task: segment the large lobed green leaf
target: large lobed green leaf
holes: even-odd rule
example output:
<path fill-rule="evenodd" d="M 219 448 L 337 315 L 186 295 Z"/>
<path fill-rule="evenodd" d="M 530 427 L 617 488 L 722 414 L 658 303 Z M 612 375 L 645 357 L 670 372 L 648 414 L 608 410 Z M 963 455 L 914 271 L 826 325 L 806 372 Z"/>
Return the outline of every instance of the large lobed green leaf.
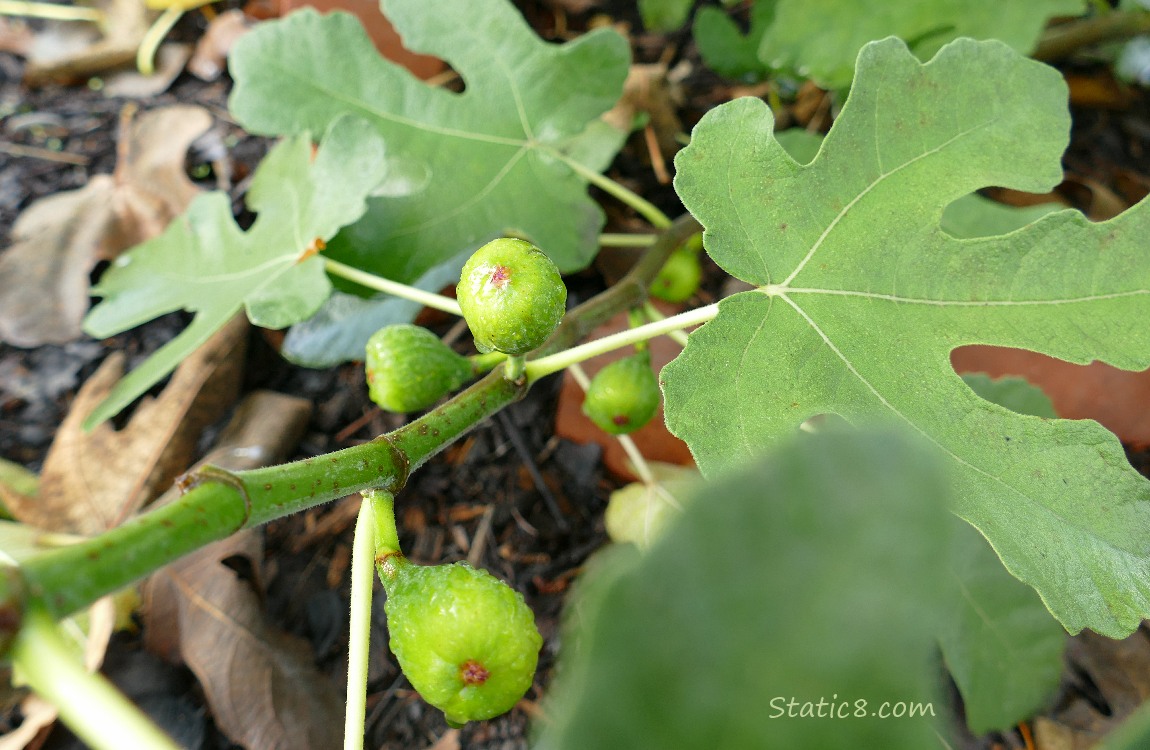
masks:
<path fill-rule="evenodd" d="M 567 272 L 585 266 L 597 251 L 597 235 L 604 221 L 601 209 L 587 195 L 585 179 L 572 170 L 572 162 L 598 172 L 610 162 L 624 135 L 597 119 L 619 99 L 629 63 L 628 43 L 617 33 L 602 29 L 560 46 L 541 41 L 507 0 L 444 0 L 429 10 L 424 0 L 386 0 L 383 8 L 409 48 L 445 59 L 461 75 L 467 90 L 458 93 L 424 84 L 404 69 L 380 57 L 355 18 L 340 12 L 323 17 L 308 8 L 258 28 L 239 42 L 229 60 L 236 83 L 230 109 L 244 127 L 255 133 L 278 134 L 320 129 L 344 112 L 367 118 L 386 141 L 389 155 L 403 161 L 402 179 L 389 181 L 385 195 L 373 200 L 366 218 L 339 235 L 328 247 L 330 256 L 381 275 L 408 283 L 468 247 L 505 232 L 526 235 Z"/>
<path fill-rule="evenodd" d="M 945 663 L 963 698 L 963 713 L 971 732 L 979 737 L 992 730 L 1005 730 L 1030 717 L 1048 703 L 1060 684 L 1067 634 L 1051 616 L 1033 590 L 1009 575 L 984 538 L 968 525 L 956 519 L 946 586 L 949 602 L 939 625 L 939 641 Z M 992 379 L 983 373 L 963 375 L 963 380 L 981 397 L 1018 413 L 1055 418 L 1056 414 L 1048 397 L 1038 388 L 1020 378 Z"/>
<path fill-rule="evenodd" d="M 844 88 L 850 84 L 856 55 L 865 43 L 891 35 L 904 39 L 921 59 L 929 58 L 944 44 L 959 37 L 1001 40 L 1023 54 L 1033 50 L 1047 21 L 1053 16 L 1082 14 L 1086 3 L 1082 0 L 755 0 L 755 9 L 765 4 L 773 6 L 774 18 L 756 22 L 754 15 L 749 35 L 742 37 L 734 22 L 711 9 L 702 28 L 695 28 L 702 57 L 726 75 L 744 75 L 758 72 L 744 53 L 733 67 L 728 47 L 756 46 L 760 72 L 770 69 L 792 72 L 828 88 Z"/>
<path fill-rule="evenodd" d="M 957 513 L 983 532 L 1013 575 L 1036 588 L 1047 606 L 1071 633 L 1086 627 L 1120 638 L 1150 614 L 1150 485 L 1130 467 L 1116 438 L 1094 422 L 1052 420 L 1015 414 L 978 398 L 951 369 L 948 353 L 962 344 L 985 343 L 1031 349 L 1080 364 L 1098 358 L 1128 370 L 1150 366 L 1150 312 L 1149 201 L 1108 222 L 1094 225 L 1075 211 L 1059 211 L 1008 235 L 957 240 L 939 228 L 947 204 L 987 184 L 1041 192 L 1059 183 L 1069 124 L 1065 87 L 1057 71 L 1020 56 L 1001 43 L 959 40 L 922 65 L 899 40 L 890 39 L 864 47 L 849 100 L 811 165 L 800 166 L 774 141 L 771 113 L 759 100 L 738 100 L 708 113 L 677 160 L 676 186 L 688 209 L 704 224 L 707 251 L 727 271 L 759 288 L 723 300 L 716 319 L 694 333 L 682 356 L 663 370 L 668 425 L 687 441 L 706 475 L 782 439 L 813 414 L 833 412 L 854 423 L 888 421 L 908 425 L 931 441 L 952 468 Z"/>
<path fill-rule="evenodd" d="M 331 291 L 320 257 L 307 254 L 316 239 L 325 240 L 364 213 L 366 197 L 382 180 L 385 161 L 382 141 L 364 121 L 345 117 L 331 124 L 313 158 L 311 138 L 305 133 L 278 144 L 260 164 L 247 195 L 248 207 L 259 215 L 250 230 L 244 233 L 233 220 L 230 196 L 221 191 L 200 195 L 164 233 L 119 257 L 105 273 L 92 293 L 104 298 L 87 316 L 83 329 L 92 336 L 108 337 L 175 310 L 195 312 L 192 323 L 123 379 L 85 421 L 87 427 L 113 416 L 165 376 L 243 308 L 255 325 L 279 329 L 308 318 L 320 307 Z"/>
<path fill-rule="evenodd" d="M 937 457 L 904 435 L 871 433 L 821 434 L 793 440 L 749 470 L 705 485 L 646 554 L 638 556 L 616 546 L 594 562 L 567 605 L 563 654 L 537 750 L 724 748 L 872 748 L 916 750 L 946 746 L 935 733 L 945 725 L 945 707 L 938 701 L 934 635 L 945 609 L 945 566 L 953 518 L 946 513 L 946 484 Z M 899 718 L 880 717 L 900 704 L 906 713 Z M 910 715 L 911 703 L 927 713 Z"/>

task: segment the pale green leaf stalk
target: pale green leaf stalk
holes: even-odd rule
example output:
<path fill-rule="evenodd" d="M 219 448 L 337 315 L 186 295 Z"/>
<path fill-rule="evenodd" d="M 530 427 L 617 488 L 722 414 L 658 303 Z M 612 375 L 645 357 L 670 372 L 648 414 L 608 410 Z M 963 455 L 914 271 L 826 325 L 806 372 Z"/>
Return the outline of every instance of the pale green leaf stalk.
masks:
<path fill-rule="evenodd" d="M 349 661 L 347 685 L 344 739 L 344 750 L 362 750 L 364 738 L 370 645 L 371 620 L 375 562 L 375 531 L 376 517 L 373 497 L 378 493 L 364 492 L 354 531 L 350 576 Z"/>
<path fill-rule="evenodd" d="M 676 189 L 703 226 L 706 250 L 721 267 L 756 288 L 721 301 L 716 318 L 692 334 L 684 353 L 662 371 L 668 426 L 687 441 L 705 476 L 714 474 L 789 436 L 805 419 L 832 412 L 856 424 L 892 421 L 926 437 L 950 467 L 958 514 L 982 531 L 1012 574 L 1035 588 L 1046 605 L 1071 633 L 1087 627 L 1116 639 L 1134 630 L 1150 610 L 1150 484 L 1130 467 L 1117 439 L 1096 423 L 1052 420 L 1015 414 L 978 398 L 952 370 L 948 354 L 959 345 L 982 343 L 1030 349 L 1080 364 L 1096 359 L 1133 371 L 1150 365 L 1150 266 L 1144 243 L 1150 232 L 1150 200 L 1110 221 L 1094 224 L 1075 211 L 1058 211 L 1010 234 L 958 240 L 940 226 L 946 205 L 988 184 L 1044 193 L 1062 180 L 1061 161 L 1069 130 L 1065 85 L 1057 71 L 1022 57 L 999 42 L 955 41 L 924 66 L 897 40 L 889 39 L 863 48 L 850 98 L 812 163 L 800 166 L 774 140 L 771 112 L 758 100 L 737 100 L 707 113 L 676 160 Z"/>
<path fill-rule="evenodd" d="M 73 647 L 63 638 L 54 619 L 38 606 L 25 613 L 24 625 L 11 650 L 10 656 L 21 677 L 36 693 L 56 706 L 62 719 L 75 734 L 94 750 L 121 750 L 128 747 L 150 750 L 178 750 L 179 746 L 101 674 L 88 672 L 81 663 Z"/>

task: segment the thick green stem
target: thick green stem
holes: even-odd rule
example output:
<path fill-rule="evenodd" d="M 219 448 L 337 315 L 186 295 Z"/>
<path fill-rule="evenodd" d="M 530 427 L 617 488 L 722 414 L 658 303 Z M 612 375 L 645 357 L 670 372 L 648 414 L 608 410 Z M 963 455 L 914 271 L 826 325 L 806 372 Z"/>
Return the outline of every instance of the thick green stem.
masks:
<path fill-rule="evenodd" d="M 50 614 L 58 618 L 83 608 L 100 597 L 120 589 L 192 551 L 244 528 L 253 526 L 366 489 L 379 488 L 393 492 L 401 488 L 412 471 L 477 423 L 523 395 L 528 387 L 505 380 L 500 373 L 493 373 L 439 408 L 385 436 L 367 443 L 322 456 L 267 468 L 231 473 L 218 469 L 195 472 L 182 482 L 186 490 L 179 499 L 92 539 L 45 553 L 25 562 L 21 568 L 30 597 L 41 600 Z"/>
<path fill-rule="evenodd" d="M 525 394 L 530 383 L 506 380 L 498 369 L 426 415 L 376 440 L 319 457 L 268 468 L 233 472 L 204 469 L 192 473 L 180 484 L 184 495 L 97 537 L 35 556 L 0 581 L 0 657 L 19 626 L 23 614 L 40 605 L 55 619 L 84 608 L 102 596 L 115 592 L 186 554 L 238 531 L 356 492 L 376 488 L 394 492 L 404 485 L 409 474 L 468 430 Z M 618 284 L 568 313 L 563 323 L 536 354 L 542 356 L 563 350 L 583 338 L 617 312 L 644 303 L 650 283 L 671 252 L 701 228 L 693 218 L 686 216 L 676 221 Z"/>
<path fill-rule="evenodd" d="M 33 607 L 25 615 L 22 627 L 11 650 L 11 657 L 20 675 L 37 694 L 57 707 L 62 719 L 85 744 L 97 750 L 119 750 L 123 748 L 146 748 L 150 750 L 178 750 L 178 746 L 105 678 L 101 675 L 88 672 L 79 661 L 73 650 L 61 635 L 52 616 L 39 607 Z"/>

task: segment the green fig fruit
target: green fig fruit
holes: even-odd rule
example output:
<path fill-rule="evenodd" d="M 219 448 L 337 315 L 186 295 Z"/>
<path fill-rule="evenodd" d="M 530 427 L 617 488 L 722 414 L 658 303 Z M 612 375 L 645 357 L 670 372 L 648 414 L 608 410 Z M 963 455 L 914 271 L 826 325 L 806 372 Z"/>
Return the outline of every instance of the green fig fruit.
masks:
<path fill-rule="evenodd" d="M 535 625 L 533 614 L 520 593 L 485 571 L 474 569 L 465 563 L 431 566 L 414 565 L 400 555 L 389 556 L 378 565 L 387 595 L 385 606 L 390 636 L 390 646 L 407 678 L 425 701 L 443 711 L 448 722 L 457 727 L 469 721 L 490 719 L 511 709 L 532 685 L 542 639 Z"/>
<path fill-rule="evenodd" d="M 626 434 L 639 429 L 651 419 L 657 411 L 660 399 L 658 383 L 650 364 L 649 352 L 643 351 L 612 363 L 600 370 L 591 381 L 584 399 L 583 411 L 598 427 L 611 434 Z"/>
<path fill-rule="evenodd" d="M 516 356 L 522 355 L 540 346 L 558 325 L 565 311 L 567 293 L 557 267 L 545 254 L 529 242 L 511 238 L 501 238 L 488 243 L 475 252 L 463 267 L 457 291 L 458 301 L 480 351 L 497 351 Z"/>
<path fill-rule="evenodd" d="M 661 300 L 674 303 L 685 302 L 696 292 L 702 279 L 702 268 L 697 252 L 690 249 L 681 249 L 672 253 L 653 281 L 649 289 L 651 295 Z"/>
<path fill-rule="evenodd" d="M 457 389 L 473 375 L 469 360 L 453 351 L 431 332 L 419 326 L 404 324 L 385 327 L 373 334 L 367 343 L 365 366 L 370 398 L 384 410 L 404 413 L 428 408 L 450 391 Z"/>

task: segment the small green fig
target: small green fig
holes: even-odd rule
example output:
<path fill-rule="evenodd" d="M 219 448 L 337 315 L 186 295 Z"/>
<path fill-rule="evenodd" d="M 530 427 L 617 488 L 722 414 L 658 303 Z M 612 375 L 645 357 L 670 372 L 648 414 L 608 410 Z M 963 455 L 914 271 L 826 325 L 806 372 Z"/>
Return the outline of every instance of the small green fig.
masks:
<path fill-rule="evenodd" d="M 497 351 L 516 356 L 522 355 L 540 346 L 558 325 L 565 311 L 567 292 L 557 268 L 550 258 L 529 242 L 511 238 L 501 238 L 488 243 L 475 252 L 463 267 L 457 291 L 458 301 L 480 351 Z"/>
<path fill-rule="evenodd" d="M 465 563 L 431 566 L 414 565 L 400 555 L 389 556 L 378 565 L 387 596 L 385 608 L 390 636 L 390 646 L 406 676 L 425 701 L 443 711 L 448 722 L 457 727 L 469 721 L 490 719 L 511 709 L 532 684 L 542 642 L 531 611 L 520 594 L 486 571 L 474 569 Z"/>
<path fill-rule="evenodd" d="M 646 350 L 611 363 L 598 372 L 591 381 L 584 399 L 583 411 L 598 427 L 611 434 L 626 434 L 639 429 L 649 421 L 657 411 L 660 399 L 658 383 L 650 364 L 650 356 Z"/>
<path fill-rule="evenodd" d="M 428 408 L 447 393 L 458 388 L 472 376 L 472 368 L 467 358 L 454 352 L 433 333 L 419 326 L 404 324 L 385 327 L 373 334 L 367 343 L 365 366 L 370 398 L 384 410 L 404 413 Z"/>
<path fill-rule="evenodd" d="M 686 301 L 696 292 L 702 279 L 702 267 L 696 251 L 685 248 L 673 252 L 654 279 L 649 290 L 652 296 L 668 302 L 677 303 Z"/>

